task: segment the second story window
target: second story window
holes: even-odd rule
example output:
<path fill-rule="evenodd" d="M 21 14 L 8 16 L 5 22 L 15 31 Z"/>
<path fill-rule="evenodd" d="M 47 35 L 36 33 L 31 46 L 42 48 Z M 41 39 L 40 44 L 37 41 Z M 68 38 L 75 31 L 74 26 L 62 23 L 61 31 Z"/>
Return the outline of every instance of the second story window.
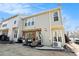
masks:
<path fill-rule="evenodd" d="M 16 21 L 14 21 L 14 24 L 16 24 Z"/>
<path fill-rule="evenodd" d="M 53 16 L 54 16 L 54 21 L 58 21 L 59 20 L 58 17 L 58 12 L 55 12 Z"/>
<path fill-rule="evenodd" d="M 6 27 L 7 25 L 8 24 L 3 24 L 2 27 Z"/>
<path fill-rule="evenodd" d="M 27 26 L 27 23 L 25 23 L 25 26 Z"/>
<path fill-rule="evenodd" d="M 32 21 L 32 25 L 34 25 L 34 21 Z"/>
<path fill-rule="evenodd" d="M 28 22 L 28 26 L 30 26 L 30 22 Z"/>
<path fill-rule="evenodd" d="M 23 25 L 28 26 L 33 26 L 34 25 L 34 21 L 28 21 L 30 22 L 25 22 L 25 24 Z"/>

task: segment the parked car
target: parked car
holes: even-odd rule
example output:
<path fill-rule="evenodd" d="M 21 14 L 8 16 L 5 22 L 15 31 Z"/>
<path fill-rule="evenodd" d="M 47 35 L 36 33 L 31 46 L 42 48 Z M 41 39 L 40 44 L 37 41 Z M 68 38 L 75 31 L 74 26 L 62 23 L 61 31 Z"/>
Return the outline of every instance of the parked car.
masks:
<path fill-rule="evenodd" d="M 6 35 L 2 34 L 1 36 L 0 34 L 0 40 L 3 41 L 9 41 L 9 37 Z"/>
<path fill-rule="evenodd" d="M 22 37 L 19 37 L 18 39 L 18 43 L 22 43 L 23 41 Z"/>
<path fill-rule="evenodd" d="M 79 38 L 74 38 L 74 42 L 77 44 L 79 44 Z"/>
<path fill-rule="evenodd" d="M 37 40 L 33 41 L 33 39 L 29 38 L 25 39 L 23 39 L 23 45 L 26 46 L 35 47 L 39 46 L 37 47 L 42 47 L 44 45 L 41 45 L 41 40 Z"/>
<path fill-rule="evenodd" d="M 1 35 L 0 36 L 0 43 L 9 43 L 9 37 L 7 35 L 3 34 Z"/>
<path fill-rule="evenodd" d="M 31 46 L 32 40 L 33 39 L 27 38 L 28 39 L 23 38 L 23 45 L 27 46 Z"/>

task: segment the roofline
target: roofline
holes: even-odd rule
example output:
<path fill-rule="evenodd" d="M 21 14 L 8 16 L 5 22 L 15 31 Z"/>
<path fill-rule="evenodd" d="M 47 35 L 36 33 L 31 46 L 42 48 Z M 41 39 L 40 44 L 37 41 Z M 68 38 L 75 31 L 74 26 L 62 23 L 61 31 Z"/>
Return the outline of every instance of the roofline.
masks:
<path fill-rule="evenodd" d="M 24 18 L 23 19 L 29 18 L 40 15 L 45 13 L 52 12 L 56 10 L 60 10 L 60 8 L 55 8 L 45 11 L 43 11 L 39 13 L 28 16 L 27 16 Z"/>
<path fill-rule="evenodd" d="M 6 19 L 1 22 L 2 23 L 6 21 L 11 20 L 11 19 L 16 17 L 20 15 L 17 14 L 15 15 L 10 17 Z"/>
<path fill-rule="evenodd" d="M 60 10 L 60 8 L 55 8 L 45 11 L 43 11 L 39 13 L 28 16 L 27 16 L 22 19 L 29 18 L 40 15 L 46 13 L 51 12 L 55 10 Z M 10 17 L 6 19 L 1 22 L 2 23 L 6 21 L 11 20 L 11 19 L 16 17 L 20 15 L 18 14 L 15 15 Z"/>

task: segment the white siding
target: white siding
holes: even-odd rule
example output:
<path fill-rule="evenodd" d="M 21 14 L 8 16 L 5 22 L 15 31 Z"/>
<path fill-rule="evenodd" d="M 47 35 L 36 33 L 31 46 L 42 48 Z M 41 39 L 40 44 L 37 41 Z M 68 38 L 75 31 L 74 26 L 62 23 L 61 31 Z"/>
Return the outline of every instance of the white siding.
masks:
<path fill-rule="evenodd" d="M 47 13 L 37 16 L 27 19 L 24 20 L 24 25 L 25 23 L 28 19 L 30 21 L 34 20 L 35 22 L 34 26 L 24 26 L 23 29 L 24 30 L 32 29 L 41 28 L 43 30 L 41 31 L 43 38 L 43 44 L 46 45 L 50 45 L 51 44 L 49 39 L 50 37 L 50 30 L 49 25 L 50 27 L 49 20 L 49 13 Z"/>

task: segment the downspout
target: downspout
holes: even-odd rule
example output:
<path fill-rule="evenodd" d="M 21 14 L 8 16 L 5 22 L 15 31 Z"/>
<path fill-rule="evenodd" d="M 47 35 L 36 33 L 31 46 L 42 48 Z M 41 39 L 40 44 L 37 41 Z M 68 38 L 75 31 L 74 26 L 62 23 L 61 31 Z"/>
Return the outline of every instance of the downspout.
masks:
<path fill-rule="evenodd" d="M 52 39 L 52 35 L 51 26 L 51 14 L 49 10 L 49 22 L 50 32 L 50 36 L 49 41 L 51 42 L 51 46 L 53 41 Z"/>

